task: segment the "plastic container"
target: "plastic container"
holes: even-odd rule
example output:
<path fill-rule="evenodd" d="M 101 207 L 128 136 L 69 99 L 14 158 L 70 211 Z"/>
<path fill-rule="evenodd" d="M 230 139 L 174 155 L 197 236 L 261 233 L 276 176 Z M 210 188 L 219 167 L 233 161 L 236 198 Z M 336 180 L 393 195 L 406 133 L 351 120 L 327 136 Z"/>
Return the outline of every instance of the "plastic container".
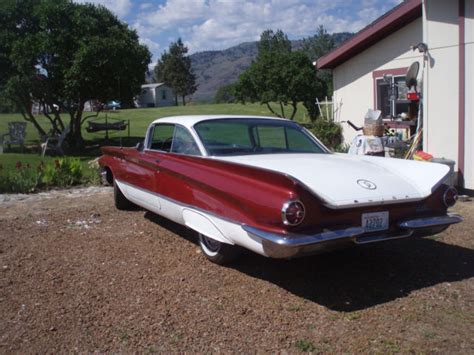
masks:
<path fill-rule="evenodd" d="M 456 184 L 456 175 L 454 171 L 455 161 L 453 160 L 448 159 L 444 158 L 433 158 L 430 162 L 444 164 L 448 166 L 450 170 L 444 181 L 447 184 L 451 186 L 455 186 Z"/>

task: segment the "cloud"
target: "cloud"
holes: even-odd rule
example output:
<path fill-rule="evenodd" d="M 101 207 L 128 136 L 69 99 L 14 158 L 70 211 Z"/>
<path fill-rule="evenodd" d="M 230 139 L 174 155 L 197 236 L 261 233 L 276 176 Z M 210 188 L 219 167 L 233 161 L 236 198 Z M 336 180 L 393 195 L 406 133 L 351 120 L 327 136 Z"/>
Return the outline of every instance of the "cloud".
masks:
<path fill-rule="evenodd" d="M 205 0 L 169 0 L 163 5 L 159 5 L 158 9 L 141 14 L 144 23 L 156 30 L 160 30 L 169 28 L 178 24 L 182 24 L 201 19 L 205 17 L 207 5 Z"/>
<path fill-rule="evenodd" d="M 98 5 L 102 5 L 107 8 L 121 18 L 125 17 L 129 14 L 132 7 L 132 2 L 129 0 L 75 0 L 75 2 L 82 3 L 90 3 Z"/>
<path fill-rule="evenodd" d="M 135 17 L 133 26 L 142 37 L 149 39 L 161 38 L 161 50 L 165 48 L 164 40 L 171 42 L 181 37 L 191 52 L 226 48 L 243 42 L 258 40 L 262 31 L 269 29 L 281 29 L 291 38 L 300 38 L 313 35 L 319 25 L 323 25 L 329 32 L 357 32 L 379 16 L 402 1 L 400 0 L 365 0 L 359 1 L 351 0 L 232 0 L 167 0 L 161 4 L 149 1 L 141 4 Z"/>
<path fill-rule="evenodd" d="M 145 37 L 140 37 L 140 43 L 144 44 L 148 47 L 151 52 L 158 52 L 161 48 L 160 44 L 156 42 L 149 38 Z"/>
<path fill-rule="evenodd" d="M 153 7 L 153 4 L 151 3 L 142 3 L 142 5 L 141 3 L 139 7 L 140 9 L 141 10 L 145 10 L 149 9 Z"/>

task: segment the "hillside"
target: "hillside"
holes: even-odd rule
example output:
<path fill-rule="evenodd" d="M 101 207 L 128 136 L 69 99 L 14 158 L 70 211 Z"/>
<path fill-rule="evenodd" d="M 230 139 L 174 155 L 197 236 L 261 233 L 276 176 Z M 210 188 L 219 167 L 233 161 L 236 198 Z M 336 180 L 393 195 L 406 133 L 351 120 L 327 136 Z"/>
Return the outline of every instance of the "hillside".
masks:
<path fill-rule="evenodd" d="M 257 54 L 257 42 L 247 42 L 224 50 L 198 52 L 190 55 L 192 66 L 197 78 L 198 89 L 193 96 L 193 101 L 212 101 L 218 88 L 236 81 L 241 73 L 249 66 Z M 352 35 L 351 33 L 337 33 L 332 35 L 337 46 Z M 301 49 L 303 40 L 296 40 L 291 42 L 293 49 Z"/>

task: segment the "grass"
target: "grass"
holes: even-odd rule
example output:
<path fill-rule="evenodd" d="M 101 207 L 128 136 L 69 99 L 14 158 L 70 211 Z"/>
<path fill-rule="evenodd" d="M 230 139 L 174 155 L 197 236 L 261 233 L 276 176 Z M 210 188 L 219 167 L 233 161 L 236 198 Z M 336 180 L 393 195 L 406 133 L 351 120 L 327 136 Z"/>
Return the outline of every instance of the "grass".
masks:
<path fill-rule="evenodd" d="M 130 135 L 133 137 L 144 137 L 147 128 L 153 120 L 169 116 L 188 115 L 225 114 L 232 115 L 256 115 L 273 116 L 266 106 L 256 103 L 252 104 L 210 104 L 196 105 L 178 106 L 155 108 L 129 109 L 119 110 L 115 111 L 101 112 L 98 119 L 102 120 L 106 117 L 123 120 L 130 120 Z M 13 121 L 24 121 L 22 114 L 0 114 L 0 135 L 8 131 L 8 122 Z M 38 144 L 40 138 L 32 123 L 27 124 L 26 144 Z M 86 141 L 101 141 L 104 137 L 104 133 L 90 133 L 86 132 L 87 122 L 83 126 L 83 136 Z M 299 105 L 295 120 L 299 122 L 309 122 L 306 110 L 303 105 Z M 51 128 L 49 122 L 43 115 L 38 115 L 37 118 L 39 124 L 47 131 Z M 112 135 L 111 140 L 118 140 L 119 135 L 123 137 L 127 135 L 126 130 L 119 133 Z M 68 120 L 68 114 L 63 114 L 62 118 L 67 124 Z M 84 115 L 90 114 L 85 111 Z M 276 111 L 277 106 L 273 105 Z"/>
<path fill-rule="evenodd" d="M 298 349 L 303 352 L 313 352 L 317 349 L 315 345 L 311 342 L 306 340 L 298 340 L 295 345 L 297 349 Z"/>
<path fill-rule="evenodd" d="M 155 108 L 129 109 L 101 112 L 98 117 L 93 119 L 105 120 L 106 117 L 110 118 L 130 121 L 130 139 L 127 138 L 127 130 L 111 134 L 109 141 L 105 142 L 104 132 L 90 133 L 86 132 L 87 122 L 83 126 L 83 136 L 86 141 L 87 149 L 76 156 L 84 163 L 83 169 L 86 175 L 90 170 L 85 163 L 95 157 L 100 155 L 99 147 L 103 145 L 117 145 L 132 146 L 144 138 L 148 126 L 155 119 L 169 116 L 188 115 L 225 114 L 234 115 L 256 115 L 273 116 L 266 106 L 257 103 L 253 104 L 210 104 L 179 106 Z M 17 160 L 35 167 L 41 160 L 39 149 L 40 138 L 33 124 L 28 123 L 25 142 L 26 148 L 24 153 L 20 153 L 20 148 L 16 146 L 0 155 L 0 162 L 3 172 L 14 169 Z M 22 114 L 0 114 L 0 134 L 7 133 L 9 121 L 24 121 Z M 305 122 L 309 121 L 306 110 L 303 105 L 299 105 L 295 119 L 300 122 Z M 39 124 L 48 132 L 51 127 L 49 121 L 42 115 L 35 116 Z M 67 122 L 68 114 L 63 114 L 62 119 Z M 45 157 L 46 162 L 56 157 Z M 91 114 L 84 111 L 84 115 Z"/>

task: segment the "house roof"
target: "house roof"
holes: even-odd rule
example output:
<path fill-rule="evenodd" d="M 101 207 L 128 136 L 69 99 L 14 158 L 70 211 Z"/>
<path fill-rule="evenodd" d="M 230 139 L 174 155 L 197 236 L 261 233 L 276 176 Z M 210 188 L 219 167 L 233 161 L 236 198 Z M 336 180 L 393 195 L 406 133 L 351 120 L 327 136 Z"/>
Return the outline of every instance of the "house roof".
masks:
<path fill-rule="evenodd" d="M 367 26 L 343 43 L 337 48 L 316 60 L 316 65 L 318 69 L 332 69 L 336 67 L 374 44 L 384 38 L 416 19 L 422 15 L 422 0 L 406 0 L 380 17 Z"/>
<path fill-rule="evenodd" d="M 155 88 L 165 85 L 165 83 L 152 83 L 150 84 L 145 84 L 141 85 L 142 90 L 144 88 Z"/>

